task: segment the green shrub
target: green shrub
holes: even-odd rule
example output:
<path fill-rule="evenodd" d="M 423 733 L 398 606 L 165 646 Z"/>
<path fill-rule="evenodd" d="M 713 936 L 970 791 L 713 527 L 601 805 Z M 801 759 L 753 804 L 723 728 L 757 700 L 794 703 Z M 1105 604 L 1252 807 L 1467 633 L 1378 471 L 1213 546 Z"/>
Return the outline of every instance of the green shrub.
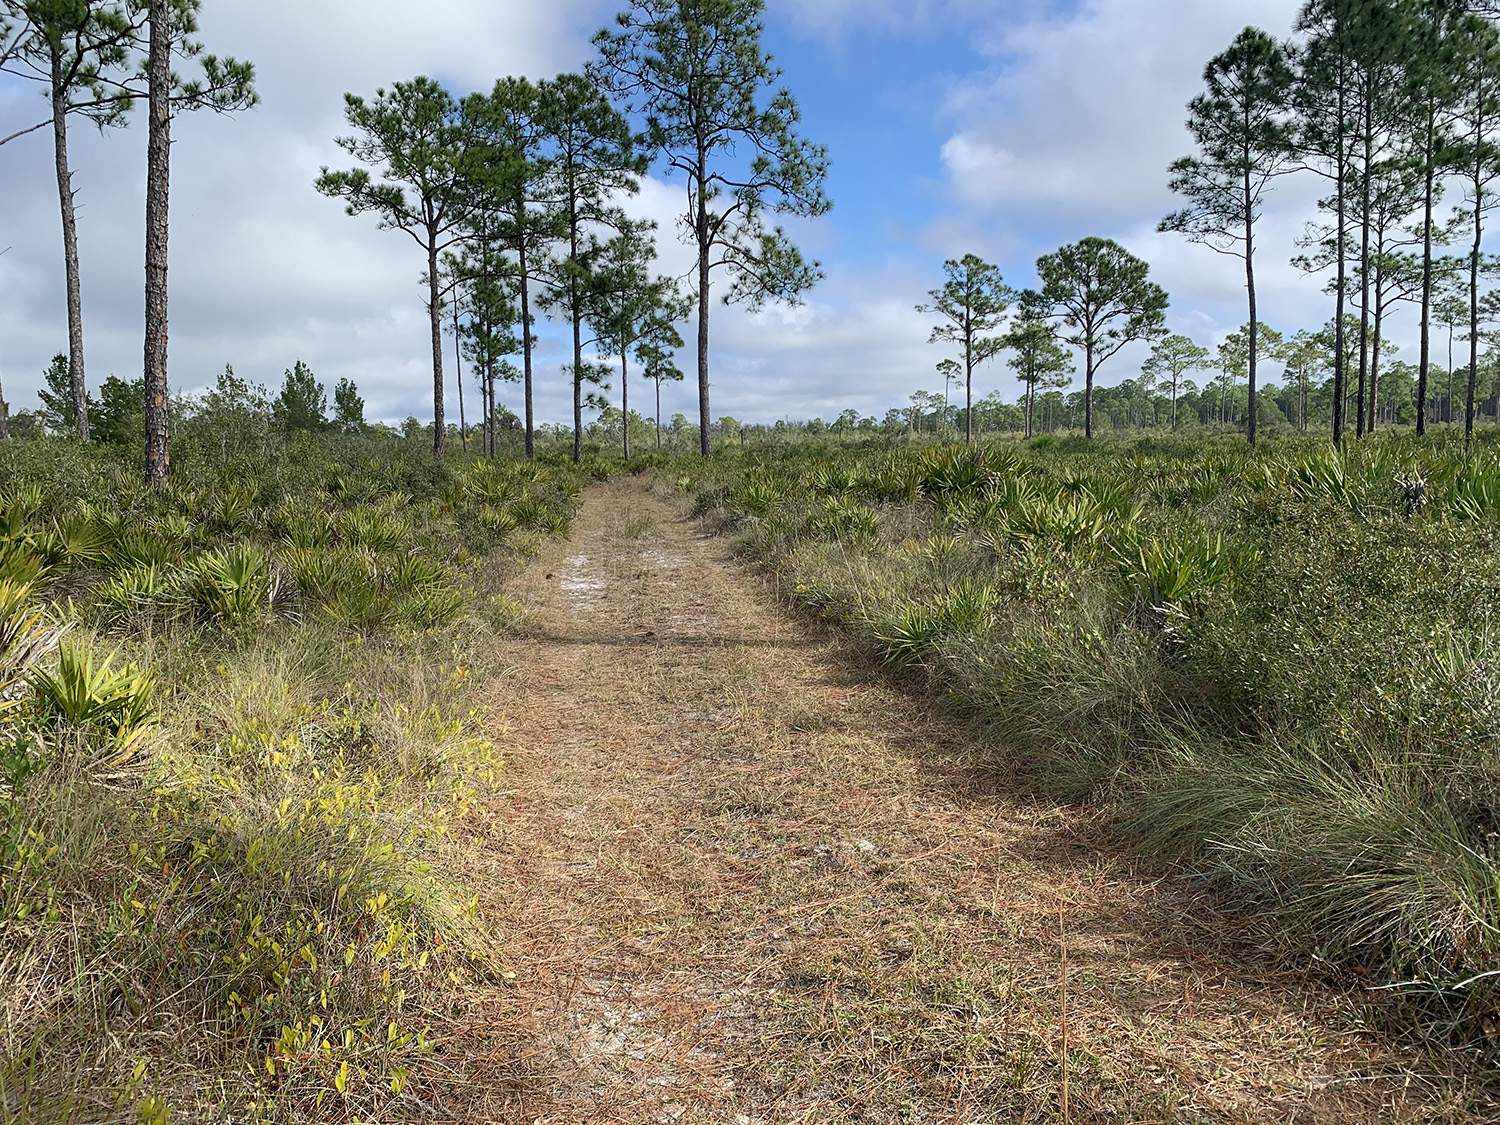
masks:
<path fill-rule="evenodd" d="M 1242 908 L 1270 947 L 1360 965 L 1489 1012 L 1500 993 L 1500 863 L 1493 847 L 1500 829 L 1500 643 L 1489 611 L 1500 582 L 1500 457 L 1387 438 L 1334 450 L 1321 443 L 1274 444 L 1254 454 L 1232 443 L 1179 437 L 1093 443 L 1047 435 L 1024 446 L 844 447 L 836 463 L 823 446 L 773 448 L 692 470 L 700 509 L 722 509 L 793 597 L 875 642 L 890 661 L 911 667 L 984 712 L 999 755 L 1016 775 L 1050 796 L 1107 801 L 1121 838 L 1184 865 L 1222 891 L 1225 908 Z"/>
<path fill-rule="evenodd" d="M 342 540 L 352 546 L 376 552 L 389 552 L 401 546 L 410 538 L 411 528 L 407 523 L 391 514 L 372 507 L 349 508 L 336 518 L 336 526 Z"/>
<path fill-rule="evenodd" d="M 270 615 L 272 582 L 267 558 L 261 551 L 248 546 L 219 548 L 196 559 L 182 576 L 178 591 L 187 611 L 197 619 L 227 628 L 245 628 L 263 624 Z"/>
<path fill-rule="evenodd" d="M 1182 527 L 1151 538 L 1124 542 L 1116 550 L 1116 559 L 1132 606 L 1148 612 L 1157 620 L 1171 610 L 1185 606 L 1203 592 L 1215 587 L 1229 577 L 1233 568 L 1221 533 L 1210 533 Z"/>
<path fill-rule="evenodd" d="M 107 627 L 140 627 L 171 611 L 174 586 L 156 566 L 147 566 L 134 570 L 122 572 L 96 586 L 93 592 L 93 603 L 101 623 Z"/>
<path fill-rule="evenodd" d="M 80 645 L 69 643 L 60 649 L 56 668 L 34 668 L 27 680 L 34 693 L 34 712 L 44 720 L 57 720 L 81 731 L 96 729 L 122 744 L 130 743 L 156 716 L 154 677 L 131 663 L 115 664 L 117 653 L 96 659 L 92 651 Z"/>

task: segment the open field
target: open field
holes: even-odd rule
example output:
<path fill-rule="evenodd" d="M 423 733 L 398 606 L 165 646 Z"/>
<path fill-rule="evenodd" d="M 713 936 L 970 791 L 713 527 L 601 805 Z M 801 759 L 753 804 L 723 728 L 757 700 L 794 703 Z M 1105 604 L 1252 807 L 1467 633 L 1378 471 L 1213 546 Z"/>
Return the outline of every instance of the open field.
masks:
<path fill-rule="evenodd" d="M 677 462 L 591 486 L 566 466 L 459 460 L 440 470 L 397 446 L 336 448 L 240 494 L 210 474 L 161 494 L 136 487 L 109 455 L 17 446 L 4 512 L 9 674 L 2 867 L 4 1121 L 981 1122 L 1481 1121 L 1494 1119 L 1487 848 L 1482 601 L 1496 566 L 1487 454 L 1462 463 L 1395 444 L 1346 459 L 1294 448 L 1256 461 L 1227 446 L 911 448 L 801 444 Z M 1254 680 L 1217 680 L 1255 656 Z"/>

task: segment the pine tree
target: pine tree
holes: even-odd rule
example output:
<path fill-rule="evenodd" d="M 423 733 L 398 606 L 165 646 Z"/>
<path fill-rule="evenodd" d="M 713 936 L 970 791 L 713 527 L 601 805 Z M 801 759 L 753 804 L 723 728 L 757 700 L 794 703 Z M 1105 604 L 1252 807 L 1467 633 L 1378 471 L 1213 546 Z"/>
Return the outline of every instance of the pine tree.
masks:
<path fill-rule="evenodd" d="M 305 363 L 299 360 L 293 367 L 285 372 L 283 385 L 279 394 L 272 406 L 273 416 L 282 427 L 289 431 L 316 432 L 326 429 L 328 424 L 326 391 Z"/>
<path fill-rule="evenodd" d="M 410 81 L 394 83 L 390 90 L 378 89 L 372 101 L 346 93 L 346 118 L 356 134 L 335 139 L 338 145 L 365 166 L 346 171 L 323 169 L 315 185 L 320 193 L 343 200 L 350 216 L 374 212 L 381 228 L 405 231 L 425 254 L 434 398 L 434 453 L 441 457 L 445 448 L 446 427 L 442 338 L 443 286 L 440 266 L 442 254 L 460 241 L 469 202 L 472 134 L 449 92 L 431 78 L 420 76 Z"/>
<path fill-rule="evenodd" d="M 998 268 L 970 253 L 959 260 L 948 259 L 943 265 L 947 279 L 942 287 L 929 292 L 930 303 L 916 306 L 919 312 L 940 314 L 946 320 L 933 328 L 928 342 L 951 342 L 959 345 L 962 357 L 957 363 L 965 385 L 965 434 L 967 443 L 973 443 L 973 405 L 972 384 L 974 368 L 997 354 L 1005 345 L 1000 337 L 991 335 L 999 326 L 1014 294 L 1004 283 Z"/>
<path fill-rule="evenodd" d="M 624 230 L 628 223 L 624 211 L 612 201 L 622 194 L 639 192 L 639 176 L 645 173 L 648 160 L 635 152 L 635 138 L 625 117 L 610 104 L 602 87 L 591 77 L 568 74 L 540 83 L 538 121 L 550 152 L 549 172 L 567 254 L 552 267 L 547 305 L 564 313 L 572 332 L 572 362 L 569 367 L 573 401 L 575 463 L 582 463 L 583 383 L 599 381 L 599 369 L 583 360 L 583 327 L 594 283 L 592 273 L 601 248 L 600 232 Z"/>
<path fill-rule="evenodd" d="M 1293 134 L 1289 112 L 1293 73 L 1290 51 L 1258 28 L 1246 27 L 1226 51 L 1210 61 L 1203 74 L 1207 90 L 1189 103 L 1188 126 L 1201 155 L 1181 159 L 1171 166 L 1171 189 L 1189 199 L 1189 206 L 1165 218 L 1159 229 L 1179 232 L 1244 260 L 1250 324 L 1258 321 L 1254 262 L 1255 230 L 1269 186 L 1278 177 L 1292 170 Z M 1257 340 L 1251 335 L 1248 354 L 1249 444 L 1256 444 Z"/>
<path fill-rule="evenodd" d="M 1008 333 L 1001 340 L 1002 347 L 1015 352 L 1008 363 L 1024 386 L 1024 434 L 1028 439 L 1033 434 L 1035 398 L 1039 389 L 1063 388 L 1070 383 L 1074 367 L 1070 354 L 1058 344 L 1047 306 L 1040 293 L 1027 289 L 1019 295 L 1017 315 Z"/>
<path fill-rule="evenodd" d="M 469 241 L 493 239 L 516 258 L 505 271 L 513 277 L 519 301 L 524 405 L 524 438 L 527 457 L 535 456 L 532 287 L 550 275 L 549 249 L 563 236 L 560 213 L 549 191 L 555 184 L 541 120 L 540 90 L 524 78 L 500 78 L 489 95 L 475 94 L 464 100 L 463 111 L 472 133 L 474 159 L 470 171 L 471 211 Z M 490 271 L 499 269 L 499 255 L 491 255 Z"/>
<path fill-rule="evenodd" d="M 176 112 L 206 108 L 224 113 L 248 108 L 257 102 L 252 64 L 206 54 L 201 57 L 202 77 L 185 83 L 172 74 L 173 56 L 197 57 L 203 46 L 193 38 L 202 0 L 148 0 L 149 37 L 147 67 L 148 128 L 146 198 L 144 387 L 145 481 L 162 488 L 169 479 L 168 291 L 167 287 L 171 142 L 171 121 Z"/>
<path fill-rule="evenodd" d="M 646 142 L 673 174 L 685 177 L 688 209 L 683 219 L 696 248 L 697 353 L 700 453 L 710 455 L 709 317 L 712 271 L 722 268 L 730 280 L 725 302 L 744 301 L 754 308 L 771 299 L 795 301 L 822 276 L 817 262 L 808 263 L 780 227 L 766 228 L 769 212 L 808 217 L 823 215 L 831 205 L 823 189 L 827 168 L 827 152 L 796 133 L 801 111 L 788 88 L 771 89 L 781 74 L 761 45 L 763 0 L 637 0 L 616 18 L 617 30 L 602 29 L 593 40 L 601 55 L 596 69 L 644 120 Z"/>
<path fill-rule="evenodd" d="M 1112 240 L 1090 236 L 1037 260 L 1037 272 L 1043 286 L 1041 293 L 1055 315 L 1073 332 L 1063 339 L 1085 353 L 1084 411 L 1086 436 L 1093 436 L 1093 388 L 1098 366 L 1132 341 L 1153 339 L 1162 333 L 1168 300 L 1166 292 L 1148 278 L 1149 265 Z"/>
<path fill-rule="evenodd" d="M 1490 20 L 1477 16 L 1465 17 L 1458 30 L 1461 44 L 1458 83 L 1460 93 L 1453 116 L 1453 166 L 1464 188 L 1464 213 L 1473 234 L 1468 261 L 1469 360 L 1465 415 L 1465 443 L 1472 442 L 1479 367 L 1480 329 L 1480 303 L 1479 282 L 1483 267 L 1484 220 L 1500 201 L 1491 186 L 1500 174 L 1500 32 Z"/>
<path fill-rule="evenodd" d="M 672 352 L 684 344 L 673 323 L 691 312 L 691 302 L 682 295 L 674 279 L 651 275 L 651 266 L 657 254 L 651 237 L 655 223 L 630 223 L 601 249 L 593 276 L 593 287 L 589 297 L 589 316 L 599 343 L 620 360 L 622 431 L 622 452 L 625 459 L 630 460 L 629 356 L 633 351 L 642 363 L 649 357 Z"/>
<path fill-rule="evenodd" d="M 1188 372 L 1203 369 L 1207 364 L 1210 357 L 1209 351 L 1185 335 L 1168 335 L 1157 340 L 1142 367 L 1143 373 L 1154 380 L 1165 380 L 1170 383 L 1171 413 L 1171 426 L 1174 431 L 1178 428 L 1178 406 L 1179 388 L 1183 378 Z"/>
<path fill-rule="evenodd" d="M 341 378 L 336 385 L 334 396 L 335 408 L 332 423 L 337 432 L 350 435 L 357 435 L 363 432 L 366 426 L 364 400 L 358 391 L 357 385 L 349 378 Z"/>
<path fill-rule="evenodd" d="M 123 125 L 134 101 L 127 66 L 139 41 L 147 13 L 140 3 L 115 0 L 26 0 L 15 5 L 24 16 L 24 30 L 7 61 L 0 62 L 0 71 L 43 83 L 47 89 L 53 138 L 54 162 L 63 236 L 65 292 L 68 321 L 71 423 L 85 439 L 90 437 L 75 196 L 68 146 L 68 119 L 81 114 L 101 129 Z"/>

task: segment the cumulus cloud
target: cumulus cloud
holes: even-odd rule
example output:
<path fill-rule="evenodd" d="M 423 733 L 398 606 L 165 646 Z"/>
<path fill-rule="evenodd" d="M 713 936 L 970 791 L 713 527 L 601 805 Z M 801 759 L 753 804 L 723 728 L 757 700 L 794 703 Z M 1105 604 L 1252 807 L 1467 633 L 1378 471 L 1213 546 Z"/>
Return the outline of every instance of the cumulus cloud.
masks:
<path fill-rule="evenodd" d="M 1188 148 L 1182 109 L 1200 85 L 1203 64 L 1249 22 L 1281 34 L 1288 32 L 1301 0 L 1098 0 L 1090 0 L 1076 10 L 994 21 L 985 32 L 981 50 L 992 61 L 987 73 L 953 88 L 947 110 L 956 125 L 941 151 L 955 188 L 965 202 L 1030 222 L 1056 226 L 1079 220 L 1114 228 L 1158 207 L 1165 197 L 1165 167 Z"/>
<path fill-rule="evenodd" d="M 255 61 L 262 102 L 253 112 L 234 116 L 188 115 L 174 124 L 171 273 L 171 379 L 184 391 L 210 384 L 224 364 L 275 388 L 283 370 L 301 358 L 329 385 L 346 376 L 358 381 L 374 417 L 430 416 L 430 366 L 420 280 L 424 259 L 404 234 L 377 231 L 373 218 L 350 219 L 311 187 L 321 166 L 348 163 L 333 141 L 344 129 L 342 93 L 372 94 L 376 87 L 421 73 L 436 75 L 459 91 L 488 87 L 500 73 L 545 75 L 580 66 L 588 56 L 587 38 L 614 8 L 601 0 L 503 1 L 429 0 L 415 19 L 410 5 L 387 0 L 299 4 L 284 0 L 213 0 L 205 6 L 202 37 L 211 50 Z M 114 372 L 128 378 L 140 370 L 143 285 L 144 130 L 140 121 L 104 137 L 75 122 L 71 147 L 80 209 L 81 254 L 90 383 Z M 10 402 L 28 407 L 46 361 L 66 340 L 55 184 L 51 176 L 50 137 L 45 131 L 0 148 L 0 248 L 15 247 L 0 259 L 0 370 Z M 0 83 L 0 129 L 34 111 L 42 98 L 28 87 Z M 563 417 L 563 395 L 542 407 Z"/>

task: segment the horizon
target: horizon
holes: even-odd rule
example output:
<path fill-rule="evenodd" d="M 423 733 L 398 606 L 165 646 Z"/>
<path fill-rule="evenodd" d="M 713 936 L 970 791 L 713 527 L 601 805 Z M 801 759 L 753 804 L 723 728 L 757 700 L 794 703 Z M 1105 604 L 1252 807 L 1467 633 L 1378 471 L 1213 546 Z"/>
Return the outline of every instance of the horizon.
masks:
<path fill-rule="evenodd" d="M 1089 234 L 1113 238 L 1146 260 L 1171 299 L 1166 326 L 1211 349 L 1245 322 L 1243 269 L 1238 262 L 1155 227 L 1178 202 L 1167 188 L 1167 163 L 1191 151 L 1184 104 L 1200 88 L 1202 67 L 1247 21 L 1285 38 L 1300 3 L 1230 0 L 1207 11 L 1193 0 L 1028 0 L 1000 11 L 973 1 L 796 4 L 772 0 L 766 11 L 766 43 L 803 110 L 802 135 L 830 149 L 829 216 L 787 225 L 827 274 L 800 305 L 715 309 L 711 342 L 713 414 L 755 424 L 906 408 L 912 392 L 943 390 L 935 365 L 950 352 L 926 341 L 933 321 L 914 310 L 941 281 L 943 260 L 972 252 L 998 264 L 1011 288 L 1030 285 L 1036 256 Z M 351 28 L 348 2 L 301 13 L 306 35 L 278 37 L 284 4 L 220 0 L 205 7 L 201 37 L 211 51 L 252 60 L 263 104 L 242 115 L 187 114 L 174 123 L 171 384 L 177 393 L 206 389 L 225 365 L 275 393 L 284 371 L 303 360 L 329 390 L 343 377 L 358 384 L 372 421 L 431 416 L 428 339 L 417 248 L 367 217 L 351 219 L 311 186 L 320 166 L 348 166 L 332 139 L 343 132 L 342 97 L 426 72 L 460 95 L 512 72 L 535 78 L 581 68 L 591 53 L 587 39 L 620 5 L 598 0 L 492 5 L 446 0 L 415 26 L 396 4 L 365 5 Z M 144 128 L 99 132 L 75 127 L 71 137 L 78 200 L 89 386 L 140 372 Z M 15 202 L 0 236 L 0 346 L 0 380 L 16 409 L 34 409 L 44 366 L 67 343 L 50 135 L 44 130 L 0 148 L 0 186 Z M 1318 182 L 1307 175 L 1285 178 L 1271 195 L 1259 230 L 1262 320 L 1285 334 L 1321 327 L 1333 313 L 1321 276 L 1305 277 L 1290 265 L 1298 229 L 1313 215 Z M 628 209 L 657 220 L 662 268 L 684 274 L 692 253 L 673 236 L 682 187 L 653 169 Z M 538 322 L 538 421 L 568 421 L 561 325 Z M 0 135 L 25 125 L 43 103 L 35 90 L 13 79 L 0 81 Z M 1000 358 L 975 371 L 975 401 L 994 391 L 1013 402 L 1021 388 Z M 1100 368 L 1100 387 L 1137 377 L 1146 346 L 1133 344 Z M 663 388 L 663 414 L 696 414 L 692 380 Z M 1405 309 L 1385 334 L 1410 356 L 1415 317 Z M 313 66 L 312 47 L 338 28 L 350 48 Z M 450 336 L 447 349 L 447 403 L 457 416 Z M 516 410 L 516 388 L 500 385 L 499 403 Z M 677 362 L 691 371 L 692 339 Z"/>

